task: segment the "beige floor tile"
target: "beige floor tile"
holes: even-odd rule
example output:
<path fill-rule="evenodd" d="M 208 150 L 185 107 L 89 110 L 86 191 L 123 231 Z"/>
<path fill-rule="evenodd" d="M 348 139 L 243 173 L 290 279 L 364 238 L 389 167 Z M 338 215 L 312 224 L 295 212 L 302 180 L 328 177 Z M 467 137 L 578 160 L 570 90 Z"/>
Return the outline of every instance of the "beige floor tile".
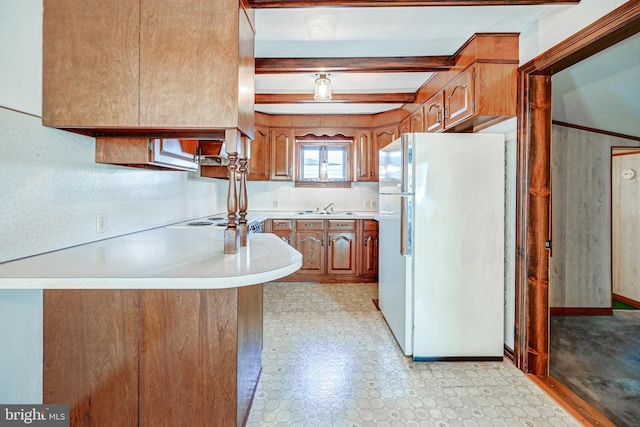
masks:
<path fill-rule="evenodd" d="M 530 427 L 580 425 L 509 362 L 415 362 L 402 354 L 384 319 L 371 300 L 377 297 L 377 284 L 347 284 L 267 283 L 265 287 L 263 371 L 247 426 L 328 426 L 333 427 L 390 426 L 481 427 L 517 426 Z"/>

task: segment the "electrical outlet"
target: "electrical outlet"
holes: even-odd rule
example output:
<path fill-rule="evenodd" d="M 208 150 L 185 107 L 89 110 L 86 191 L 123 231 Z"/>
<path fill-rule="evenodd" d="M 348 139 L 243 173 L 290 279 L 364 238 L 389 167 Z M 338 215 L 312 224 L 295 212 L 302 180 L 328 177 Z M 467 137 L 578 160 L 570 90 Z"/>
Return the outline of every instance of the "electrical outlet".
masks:
<path fill-rule="evenodd" d="M 371 201 L 371 208 L 374 209 L 378 209 L 378 201 L 374 200 L 375 201 Z"/>
<path fill-rule="evenodd" d="M 279 207 L 279 203 L 278 200 L 274 200 L 273 202 L 273 206 L 274 208 L 278 208 Z"/>
<path fill-rule="evenodd" d="M 371 207 L 371 201 L 367 200 L 365 200 L 364 203 L 364 208 L 366 209 L 370 209 Z"/>
<path fill-rule="evenodd" d="M 107 232 L 108 228 L 108 217 L 106 213 L 100 213 L 96 215 L 96 232 L 99 233 L 103 233 Z"/>

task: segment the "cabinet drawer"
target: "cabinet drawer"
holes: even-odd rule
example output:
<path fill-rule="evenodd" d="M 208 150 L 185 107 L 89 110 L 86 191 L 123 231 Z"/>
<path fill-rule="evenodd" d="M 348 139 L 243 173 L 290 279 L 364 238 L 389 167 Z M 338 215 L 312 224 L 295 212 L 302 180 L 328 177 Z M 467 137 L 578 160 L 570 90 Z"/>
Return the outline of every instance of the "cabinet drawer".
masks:
<path fill-rule="evenodd" d="M 328 220 L 329 226 L 328 224 L 328 229 L 332 231 L 356 231 L 356 220 Z"/>
<path fill-rule="evenodd" d="M 324 220 L 318 219 L 320 220 L 296 220 L 296 231 L 315 230 L 324 230 Z"/>
<path fill-rule="evenodd" d="M 376 220 L 366 219 L 368 220 L 363 220 L 363 230 L 366 231 L 377 231 L 378 229 L 378 223 Z"/>
<path fill-rule="evenodd" d="M 292 220 L 282 219 L 272 219 L 272 231 L 292 231 L 293 229 L 293 222 Z"/>

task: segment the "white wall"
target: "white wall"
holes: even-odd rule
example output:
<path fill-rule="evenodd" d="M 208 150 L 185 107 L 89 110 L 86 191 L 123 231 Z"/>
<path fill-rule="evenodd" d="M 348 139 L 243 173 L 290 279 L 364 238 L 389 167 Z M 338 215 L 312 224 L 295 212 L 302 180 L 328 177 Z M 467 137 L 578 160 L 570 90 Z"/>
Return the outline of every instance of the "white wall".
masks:
<path fill-rule="evenodd" d="M 515 332 L 514 328 L 515 322 L 515 244 L 516 222 L 516 181 L 517 159 L 516 119 L 513 118 L 481 131 L 483 133 L 502 133 L 505 137 L 505 163 L 504 167 L 505 181 L 504 209 L 505 221 L 504 228 L 505 232 L 504 241 L 504 299 L 503 303 L 504 309 L 504 342 L 510 349 L 514 350 Z"/>
<path fill-rule="evenodd" d="M 306 210 L 325 207 L 330 203 L 335 203 L 334 210 L 339 211 L 378 211 L 375 207 L 365 208 L 365 201 L 378 201 L 378 183 L 353 183 L 351 188 L 319 188 L 295 187 L 293 183 L 287 182 L 265 181 L 267 182 L 254 181 L 248 183 L 249 201 L 249 209 L 265 211 L 277 209 L 279 210 L 292 211 Z"/>
<path fill-rule="evenodd" d="M 41 126 L 42 0 L 0 0 L 0 136 L 0 262 L 181 221 L 226 210 L 226 182 L 201 179 L 194 174 L 143 170 L 96 164 L 94 139 Z M 42 396 L 42 290 L 0 290 L 0 403 L 40 403 Z M 96 213 L 107 213 L 109 232 L 96 234 Z"/>
<path fill-rule="evenodd" d="M 556 8 L 539 18 L 537 26 L 531 26 L 520 33 L 519 48 L 520 64 L 522 65 L 554 46 L 623 4 L 628 0 L 581 0 L 579 4 Z"/>

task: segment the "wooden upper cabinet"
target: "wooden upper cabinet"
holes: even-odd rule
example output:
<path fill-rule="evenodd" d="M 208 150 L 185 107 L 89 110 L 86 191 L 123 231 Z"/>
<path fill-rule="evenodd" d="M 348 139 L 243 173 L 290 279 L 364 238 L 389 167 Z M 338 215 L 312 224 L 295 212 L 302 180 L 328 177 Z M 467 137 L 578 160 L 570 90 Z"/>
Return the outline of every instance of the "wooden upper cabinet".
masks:
<path fill-rule="evenodd" d="M 409 117 L 410 123 L 410 132 L 424 132 L 424 109 L 421 107 Z"/>
<path fill-rule="evenodd" d="M 379 156 L 378 151 L 390 143 L 398 137 L 398 126 L 393 125 L 373 129 L 372 133 L 373 139 L 371 154 L 371 167 L 372 169 L 371 180 L 377 182 L 379 174 L 378 169 Z"/>
<path fill-rule="evenodd" d="M 197 151 L 198 141 L 191 139 L 166 139 L 132 138 L 96 138 L 95 162 L 152 169 L 194 171 L 198 171 L 198 160 Z"/>
<path fill-rule="evenodd" d="M 470 67 L 446 86 L 444 90 L 445 104 L 445 127 L 450 127 L 457 123 L 470 117 L 475 114 L 475 84 L 476 78 L 475 67 Z"/>
<path fill-rule="evenodd" d="M 87 126 L 106 127 L 138 127 L 139 32 L 140 2 L 127 0 L 105 2 L 101 0 L 44 0 L 43 31 L 43 90 L 42 121 L 45 126 L 81 128 Z"/>
<path fill-rule="evenodd" d="M 411 132 L 411 119 L 412 118 L 408 117 L 401 122 L 399 132 L 400 136 L 402 134 Z"/>
<path fill-rule="evenodd" d="M 269 136 L 269 129 L 261 126 L 256 126 L 254 132 L 254 138 L 250 143 L 250 148 L 249 169 L 247 179 L 252 180 L 270 180 L 270 162 L 271 156 Z"/>
<path fill-rule="evenodd" d="M 271 128 L 271 180 L 289 181 L 293 181 L 294 165 L 294 150 L 295 138 L 293 128 Z"/>
<path fill-rule="evenodd" d="M 371 138 L 371 130 L 358 130 L 356 134 L 355 147 L 355 173 L 356 181 L 370 181 L 372 172 L 371 163 L 372 154 L 371 153 L 371 147 L 372 143 Z"/>
<path fill-rule="evenodd" d="M 426 102 L 424 106 L 424 120 L 425 132 L 438 132 L 444 129 L 444 91 L 440 91 Z"/>
<path fill-rule="evenodd" d="M 254 36 L 251 11 L 246 11 L 238 1 L 183 0 L 179 2 L 148 0 L 117 0 L 106 2 L 95 0 L 44 0 L 43 66 L 43 125 L 73 130 L 90 130 L 96 135 L 140 136 L 140 130 L 181 130 L 183 134 L 205 136 L 215 130 L 237 128 L 249 137 L 253 137 L 254 113 Z"/>

